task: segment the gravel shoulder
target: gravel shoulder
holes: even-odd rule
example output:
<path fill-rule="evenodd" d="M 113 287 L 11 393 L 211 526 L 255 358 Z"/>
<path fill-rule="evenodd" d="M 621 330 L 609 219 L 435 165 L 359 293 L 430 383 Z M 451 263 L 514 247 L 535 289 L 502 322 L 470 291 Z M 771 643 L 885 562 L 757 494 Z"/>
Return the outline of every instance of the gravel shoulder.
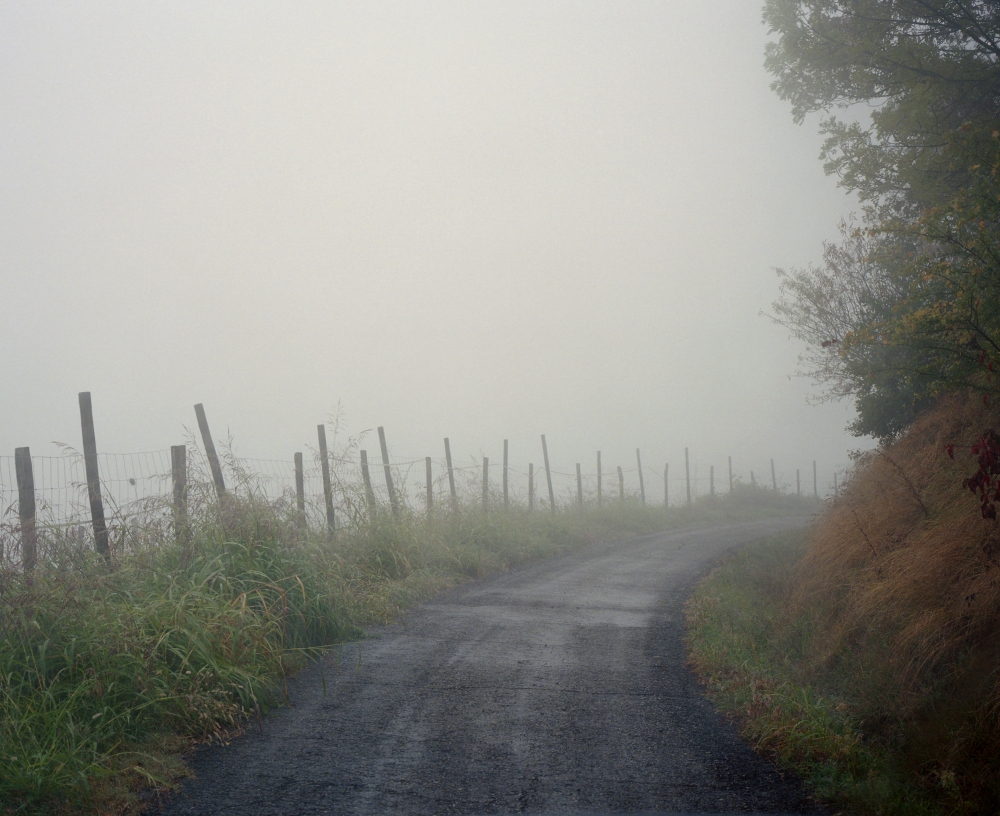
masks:
<path fill-rule="evenodd" d="M 165 803 L 163 814 L 321 814 L 686 813 L 822 813 L 793 778 L 784 777 L 741 742 L 734 728 L 715 712 L 685 664 L 683 606 L 698 578 L 726 551 L 756 538 L 803 525 L 807 519 L 782 519 L 673 532 L 589 547 L 517 570 L 459 586 L 414 609 L 396 624 L 371 630 L 372 639 L 350 645 L 304 671 L 290 683 L 291 706 L 263 720 L 262 728 L 227 745 L 201 749 L 190 760 L 196 775 Z"/>

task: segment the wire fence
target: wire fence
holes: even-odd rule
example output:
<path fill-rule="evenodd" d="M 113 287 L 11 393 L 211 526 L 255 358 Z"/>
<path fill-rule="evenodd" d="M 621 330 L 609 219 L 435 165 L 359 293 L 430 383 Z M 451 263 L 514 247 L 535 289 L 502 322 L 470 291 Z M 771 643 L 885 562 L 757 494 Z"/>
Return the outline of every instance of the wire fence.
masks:
<path fill-rule="evenodd" d="M 619 499 L 640 499 L 644 504 L 685 505 L 704 495 L 731 489 L 745 474 L 735 473 L 728 457 L 724 486 L 713 465 L 692 462 L 686 448 L 683 471 L 641 467 L 640 450 L 636 450 L 636 467 L 604 469 L 598 452 L 593 470 L 576 464 L 574 472 L 551 467 L 544 435 L 541 439 L 545 467 L 509 463 L 506 439 L 502 462 L 470 457 L 464 463 L 452 461 L 447 438 L 444 458 L 391 455 L 380 426 L 378 457 L 368 457 L 361 438 L 349 438 L 339 450 L 328 451 L 326 425 L 317 426 L 319 445 L 308 460 L 298 453 L 290 461 L 236 457 L 230 444 L 217 454 L 202 404 L 194 406 L 204 451 L 191 436 L 187 444 L 164 451 L 119 454 L 97 453 L 90 392 L 79 393 L 84 452 L 63 445 L 61 456 L 31 456 L 28 448 L 18 448 L 13 456 L 0 456 L 0 570 L 21 567 L 29 574 L 38 558 L 51 562 L 77 551 L 96 551 L 105 556 L 125 549 L 157 544 L 182 532 L 191 507 L 197 514 L 222 505 L 221 496 L 251 497 L 293 514 L 297 524 L 336 530 L 338 516 L 342 526 L 358 527 L 382 506 L 390 506 L 395 513 L 428 513 L 436 506 L 555 510 Z M 779 490 L 774 461 L 770 461 L 771 489 Z M 815 460 L 812 464 L 813 490 L 818 496 Z M 800 470 L 796 470 L 796 492 L 802 492 Z"/>
<path fill-rule="evenodd" d="M 653 467 L 628 467 L 603 468 L 599 478 L 595 460 L 594 467 L 569 470 L 549 468 L 556 508 L 565 509 L 605 501 L 643 498 L 648 505 L 680 505 L 696 499 L 713 492 L 724 493 L 730 489 L 729 469 L 692 461 L 687 469 L 674 467 L 666 471 Z M 174 522 L 171 451 L 149 451 L 140 453 L 96 455 L 107 524 L 113 543 L 167 528 Z M 67 447 L 60 456 L 30 456 L 34 481 L 35 523 L 41 551 L 70 543 L 79 548 L 95 547 L 84 455 Z M 456 499 L 462 506 L 511 507 L 551 510 L 545 467 L 525 465 L 466 458 L 463 463 L 452 463 Z M 371 494 L 378 505 L 389 506 L 391 501 L 413 513 L 424 513 L 430 507 L 448 507 L 453 500 L 446 458 L 432 457 L 429 497 L 426 457 L 389 455 L 387 464 L 379 454 L 367 457 Z M 297 504 L 295 461 L 236 457 L 226 452 L 219 458 L 227 490 L 295 508 Z M 367 490 L 363 476 L 362 451 L 355 445 L 348 450 L 327 454 L 331 475 L 331 501 L 336 517 L 345 527 L 358 522 L 367 510 Z M 8 566 L 20 561 L 21 528 L 15 456 L 0 456 L 0 562 Z M 316 452 L 304 461 L 302 497 L 307 525 L 320 527 L 328 523 L 320 454 Z M 206 497 L 213 491 L 211 471 L 206 455 L 196 444 L 186 445 L 188 486 Z M 734 483 L 755 481 L 771 488 L 771 472 L 764 481 L 750 472 L 732 472 Z M 802 493 L 813 493 L 812 470 L 807 481 L 798 486 Z M 390 496 L 386 464 L 395 495 Z"/>

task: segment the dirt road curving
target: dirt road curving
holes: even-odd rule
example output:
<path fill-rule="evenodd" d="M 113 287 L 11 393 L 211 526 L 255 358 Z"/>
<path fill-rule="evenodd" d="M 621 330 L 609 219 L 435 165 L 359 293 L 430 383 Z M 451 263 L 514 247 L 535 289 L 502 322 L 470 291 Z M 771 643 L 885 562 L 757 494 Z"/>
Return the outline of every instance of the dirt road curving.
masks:
<path fill-rule="evenodd" d="M 344 647 L 338 666 L 331 660 L 321 666 L 310 667 L 292 683 L 291 706 L 264 720 L 263 731 L 199 753 L 191 760 L 197 775 L 165 804 L 167 816 L 186 814 L 402 814 L 819 812 L 794 779 L 784 778 L 740 741 L 734 729 L 713 710 L 683 662 L 683 605 L 693 585 L 719 555 L 746 541 L 805 523 L 803 518 L 696 529 L 596 546 L 451 590 L 409 613 L 401 622 L 375 631 L 376 639 Z"/>

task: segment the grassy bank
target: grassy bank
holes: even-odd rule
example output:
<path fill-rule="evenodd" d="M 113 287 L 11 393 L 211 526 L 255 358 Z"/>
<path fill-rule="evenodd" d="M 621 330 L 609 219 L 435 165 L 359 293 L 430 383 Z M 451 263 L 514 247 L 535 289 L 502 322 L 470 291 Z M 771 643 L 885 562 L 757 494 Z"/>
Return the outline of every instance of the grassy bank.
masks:
<path fill-rule="evenodd" d="M 204 506 L 191 521 L 189 538 L 178 543 L 172 535 L 146 540 L 137 530 L 132 546 L 117 552 L 111 566 L 71 541 L 49 543 L 46 563 L 29 583 L 14 570 L 0 576 L 0 808 L 4 812 L 123 812 L 136 807 L 141 790 L 169 783 L 185 772 L 178 755 L 195 740 L 224 739 L 283 700 L 283 679 L 324 648 L 360 635 L 363 625 L 390 619 L 401 610 L 447 586 L 591 542 L 697 524 L 801 512 L 812 504 L 765 490 L 741 489 L 731 496 L 700 500 L 694 507 L 665 510 L 627 502 L 557 514 L 471 511 L 433 516 L 380 513 L 331 539 L 304 529 L 287 505 L 230 497 L 220 506 Z"/>
<path fill-rule="evenodd" d="M 1000 596 L 996 521 L 982 518 L 978 500 L 961 483 L 974 468 L 968 447 L 997 417 L 963 400 L 953 399 L 926 415 L 897 443 L 863 458 L 838 501 L 831 502 L 806 536 L 785 536 L 745 549 L 725 562 L 698 588 L 689 608 L 691 661 L 722 708 L 736 716 L 747 735 L 765 751 L 798 771 L 820 796 L 865 814 L 949 813 L 990 814 L 1000 811 Z M 954 461 L 945 451 L 955 445 Z"/>
<path fill-rule="evenodd" d="M 747 547 L 721 565 L 700 585 L 688 608 L 689 642 L 692 663 L 718 707 L 736 718 L 743 734 L 767 756 L 798 773 L 819 798 L 865 813 L 939 814 L 939 798 L 914 786 L 903 764 L 895 762 L 891 743 L 871 741 L 859 712 L 854 674 L 868 669 L 845 660 L 835 674 L 812 670 L 812 658 L 820 628 L 820 617 L 803 608 L 791 613 L 796 574 L 806 549 L 805 535 L 798 533 L 781 536 Z"/>

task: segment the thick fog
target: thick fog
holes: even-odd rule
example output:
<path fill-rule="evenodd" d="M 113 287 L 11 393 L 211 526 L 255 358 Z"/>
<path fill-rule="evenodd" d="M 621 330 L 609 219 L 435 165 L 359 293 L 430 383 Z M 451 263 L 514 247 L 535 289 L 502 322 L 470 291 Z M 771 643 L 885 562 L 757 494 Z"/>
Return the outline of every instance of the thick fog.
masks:
<path fill-rule="evenodd" d="M 230 432 L 240 455 L 284 459 L 315 444 L 316 427 L 342 406 L 343 430 L 353 433 L 384 425 L 394 454 L 440 457 L 445 435 L 461 460 L 485 454 L 497 461 L 508 438 L 512 463 L 541 462 L 539 434 L 547 435 L 553 467 L 568 470 L 603 450 L 605 467 L 633 466 L 636 446 L 650 468 L 682 467 L 685 446 L 696 463 L 763 475 L 772 456 L 785 484 L 818 462 L 822 487 L 863 442 L 845 433 L 851 405 L 807 403 L 816 388 L 794 375 L 801 346 L 763 315 L 779 291 L 773 268 L 808 264 L 856 204 L 822 172 L 815 121 L 797 128 L 762 67 L 766 31 L 754 1 L 386 3 L 324 2 L 0 3 L 0 283 L 2 287 L 0 456 L 28 444 L 34 454 L 56 454 L 52 441 L 81 444 L 77 392 L 92 391 L 99 450 L 113 452 L 160 450 L 183 441 L 200 401 L 218 438 Z"/>

